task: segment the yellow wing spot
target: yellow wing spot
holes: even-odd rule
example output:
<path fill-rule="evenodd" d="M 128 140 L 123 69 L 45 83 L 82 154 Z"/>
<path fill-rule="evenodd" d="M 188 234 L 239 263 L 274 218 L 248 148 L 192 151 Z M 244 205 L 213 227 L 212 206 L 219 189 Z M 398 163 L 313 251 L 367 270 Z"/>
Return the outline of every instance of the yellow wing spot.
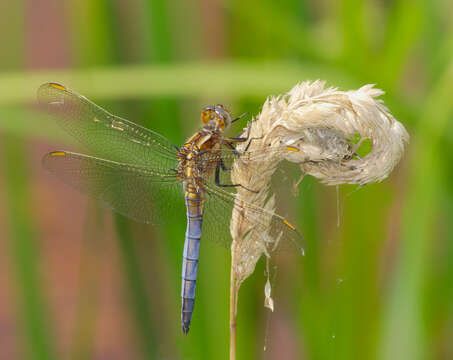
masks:
<path fill-rule="evenodd" d="M 68 90 L 64 87 L 64 86 L 57 83 L 49 83 L 50 86 L 57 89 L 64 91 Z"/>
<path fill-rule="evenodd" d="M 53 156 L 66 156 L 66 152 L 60 151 L 54 151 L 56 152 L 52 152 L 48 155 Z"/>
<path fill-rule="evenodd" d="M 111 128 L 112 128 L 119 131 L 124 131 L 125 129 L 119 126 L 117 126 L 113 124 L 111 124 Z"/>
<path fill-rule="evenodd" d="M 293 230 L 296 231 L 296 227 L 289 222 L 285 219 L 283 219 L 283 222 L 289 227 Z"/>
<path fill-rule="evenodd" d="M 297 152 L 301 151 L 297 148 L 292 146 L 287 146 L 286 149 L 290 151 Z"/>
<path fill-rule="evenodd" d="M 119 131 L 123 131 L 126 130 L 122 127 L 123 123 L 119 121 L 115 121 L 115 120 L 111 122 L 111 128 L 112 128 Z"/>

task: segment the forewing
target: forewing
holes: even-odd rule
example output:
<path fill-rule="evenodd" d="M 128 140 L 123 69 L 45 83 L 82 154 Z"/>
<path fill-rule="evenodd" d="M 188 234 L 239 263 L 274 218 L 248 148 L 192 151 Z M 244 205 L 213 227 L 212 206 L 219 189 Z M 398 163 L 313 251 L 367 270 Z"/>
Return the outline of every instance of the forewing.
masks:
<path fill-rule="evenodd" d="M 206 202 L 203 220 L 203 238 L 208 238 L 224 246 L 229 247 L 232 240 L 230 231 L 231 221 L 232 220 L 246 229 L 243 233 L 244 236 L 251 237 L 265 246 L 267 251 L 272 251 L 284 248 L 303 253 L 304 247 L 304 241 L 303 237 L 291 223 L 284 218 L 272 212 L 248 202 L 237 199 L 235 194 L 224 190 L 211 183 L 206 183 Z"/>
<path fill-rule="evenodd" d="M 123 163 L 129 163 L 144 166 L 150 166 L 164 168 L 175 168 L 177 164 L 176 153 L 178 148 L 167 139 L 161 135 L 134 123 L 111 114 L 82 96 L 61 85 L 54 83 L 45 83 L 38 90 L 38 102 L 55 117 L 60 125 L 70 134 L 74 137 L 94 155 L 106 159 Z"/>
<path fill-rule="evenodd" d="M 147 223 L 160 223 L 165 222 L 168 216 L 179 212 L 184 213 L 184 198 L 182 192 L 182 186 L 174 173 L 169 170 L 125 164 L 70 152 L 56 151 L 47 154 L 43 159 L 43 166 L 63 181 L 81 191 L 101 201 L 115 211 L 137 221 Z"/>

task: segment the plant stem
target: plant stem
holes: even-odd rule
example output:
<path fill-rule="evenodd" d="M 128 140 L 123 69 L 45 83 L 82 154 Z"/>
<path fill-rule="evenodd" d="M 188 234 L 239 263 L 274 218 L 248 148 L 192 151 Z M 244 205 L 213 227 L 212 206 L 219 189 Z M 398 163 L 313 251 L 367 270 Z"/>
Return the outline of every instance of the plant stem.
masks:
<path fill-rule="evenodd" d="M 232 257 L 230 273 L 230 356 L 230 360 L 236 360 L 236 320 L 237 310 L 236 312 L 237 306 L 237 289 L 235 280 L 234 259 L 234 251 L 232 251 Z"/>

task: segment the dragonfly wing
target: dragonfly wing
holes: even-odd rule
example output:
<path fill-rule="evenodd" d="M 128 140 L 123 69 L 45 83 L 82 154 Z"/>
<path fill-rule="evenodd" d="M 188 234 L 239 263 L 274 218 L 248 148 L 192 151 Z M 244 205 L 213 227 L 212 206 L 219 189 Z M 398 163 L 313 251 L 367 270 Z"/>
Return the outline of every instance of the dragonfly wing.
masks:
<path fill-rule="evenodd" d="M 150 166 L 164 168 L 175 168 L 177 164 L 176 152 L 179 148 L 161 135 L 127 120 L 113 115 L 84 97 L 59 84 L 53 83 L 45 83 L 38 89 L 38 100 L 41 106 L 54 115 L 61 126 L 91 152 L 97 156 L 122 163 L 130 163 L 145 166 Z"/>
<path fill-rule="evenodd" d="M 304 252 L 304 241 L 303 237 L 292 224 L 282 217 L 268 210 L 248 202 L 237 199 L 235 194 L 225 191 L 213 184 L 208 182 L 206 185 L 206 202 L 203 223 L 203 238 L 210 238 L 216 242 L 228 247 L 232 240 L 230 231 L 231 221 L 232 220 L 243 229 L 242 233 L 244 236 L 251 237 L 265 246 L 267 251 L 272 251 L 278 248 L 292 249 L 294 251 Z"/>
<path fill-rule="evenodd" d="M 231 170 L 235 161 L 238 162 L 243 161 L 247 164 L 265 163 L 265 166 L 271 166 L 268 164 L 278 164 L 278 161 L 271 161 L 275 157 L 281 158 L 290 152 L 295 152 L 294 148 L 286 146 L 275 146 L 257 151 L 249 151 L 243 152 L 227 149 L 204 150 L 200 157 L 200 162 L 202 163 L 205 170 L 213 172 L 216 167 L 220 166 L 219 179 L 221 184 L 231 184 Z M 288 150 L 289 147 L 292 150 Z"/>
<path fill-rule="evenodd" d="M 63 181 L 81 191 L 101 201 L 113 210 L 137 221 L 147 223 L 159 223 L 165 222 L 167 214 L 174 214 L 179 211 L 184 215 L 184 203 L 181 184 L 175 174 L 167 169 L 163 169 L 131 165 L 70 152 L 62 151 L 55 151 L 43 156 L 43 166 Z"/>

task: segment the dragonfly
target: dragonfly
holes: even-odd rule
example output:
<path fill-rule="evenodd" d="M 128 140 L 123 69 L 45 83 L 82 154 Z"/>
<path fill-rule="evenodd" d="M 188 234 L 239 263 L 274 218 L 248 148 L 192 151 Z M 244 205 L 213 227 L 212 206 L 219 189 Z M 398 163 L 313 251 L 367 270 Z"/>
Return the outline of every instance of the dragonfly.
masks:
<path fill-rule="evenodd" d="M 182 299 L 181 322 L 183 334 L 188 334 L 194 308 L 201 238 L 209 239 L 228 247 L 232 240 L 229 231 L 231 219 L 236 217 L 248 226 L 249 232 L 258 238 L 265 235 L 292 242 L 299 249 L 303 250 L 303 238 L 294 225 L 281 216 L 245 200 L 238 201 L 237 188 L 244 185 L 231 183 L 229 173 L 232 163 L 246 156 L 248 161 L 263 161 L 270 153 L 246 151 L 239 152 L 234 145 L 241 142 L 254 141 L 242 133 L 235 137 L 225 137 L 223 132 L 242 116 L 233 119 L 229 110 L 222 105 L 206 106 L 201 113 L 203 127 L 179 147 L 158 133 L 110 113 L 81 95 L 58 83 L 44 83 L 38 90 L 38 102 L 46 111 L 51 113 L 61 127 L 78 141 L 90 154 L 84 154 L 67 151 L 52 151 L 43 157 L 43 166 L 64 182 L 97 199 L 115 211 L 136 221 L 153 224 L 166 223 L 170 214 L 186 212 L 187 220 L 183 253 L 181 295 Z M 263 189 L 244 189 L 257 193 Z"/>

